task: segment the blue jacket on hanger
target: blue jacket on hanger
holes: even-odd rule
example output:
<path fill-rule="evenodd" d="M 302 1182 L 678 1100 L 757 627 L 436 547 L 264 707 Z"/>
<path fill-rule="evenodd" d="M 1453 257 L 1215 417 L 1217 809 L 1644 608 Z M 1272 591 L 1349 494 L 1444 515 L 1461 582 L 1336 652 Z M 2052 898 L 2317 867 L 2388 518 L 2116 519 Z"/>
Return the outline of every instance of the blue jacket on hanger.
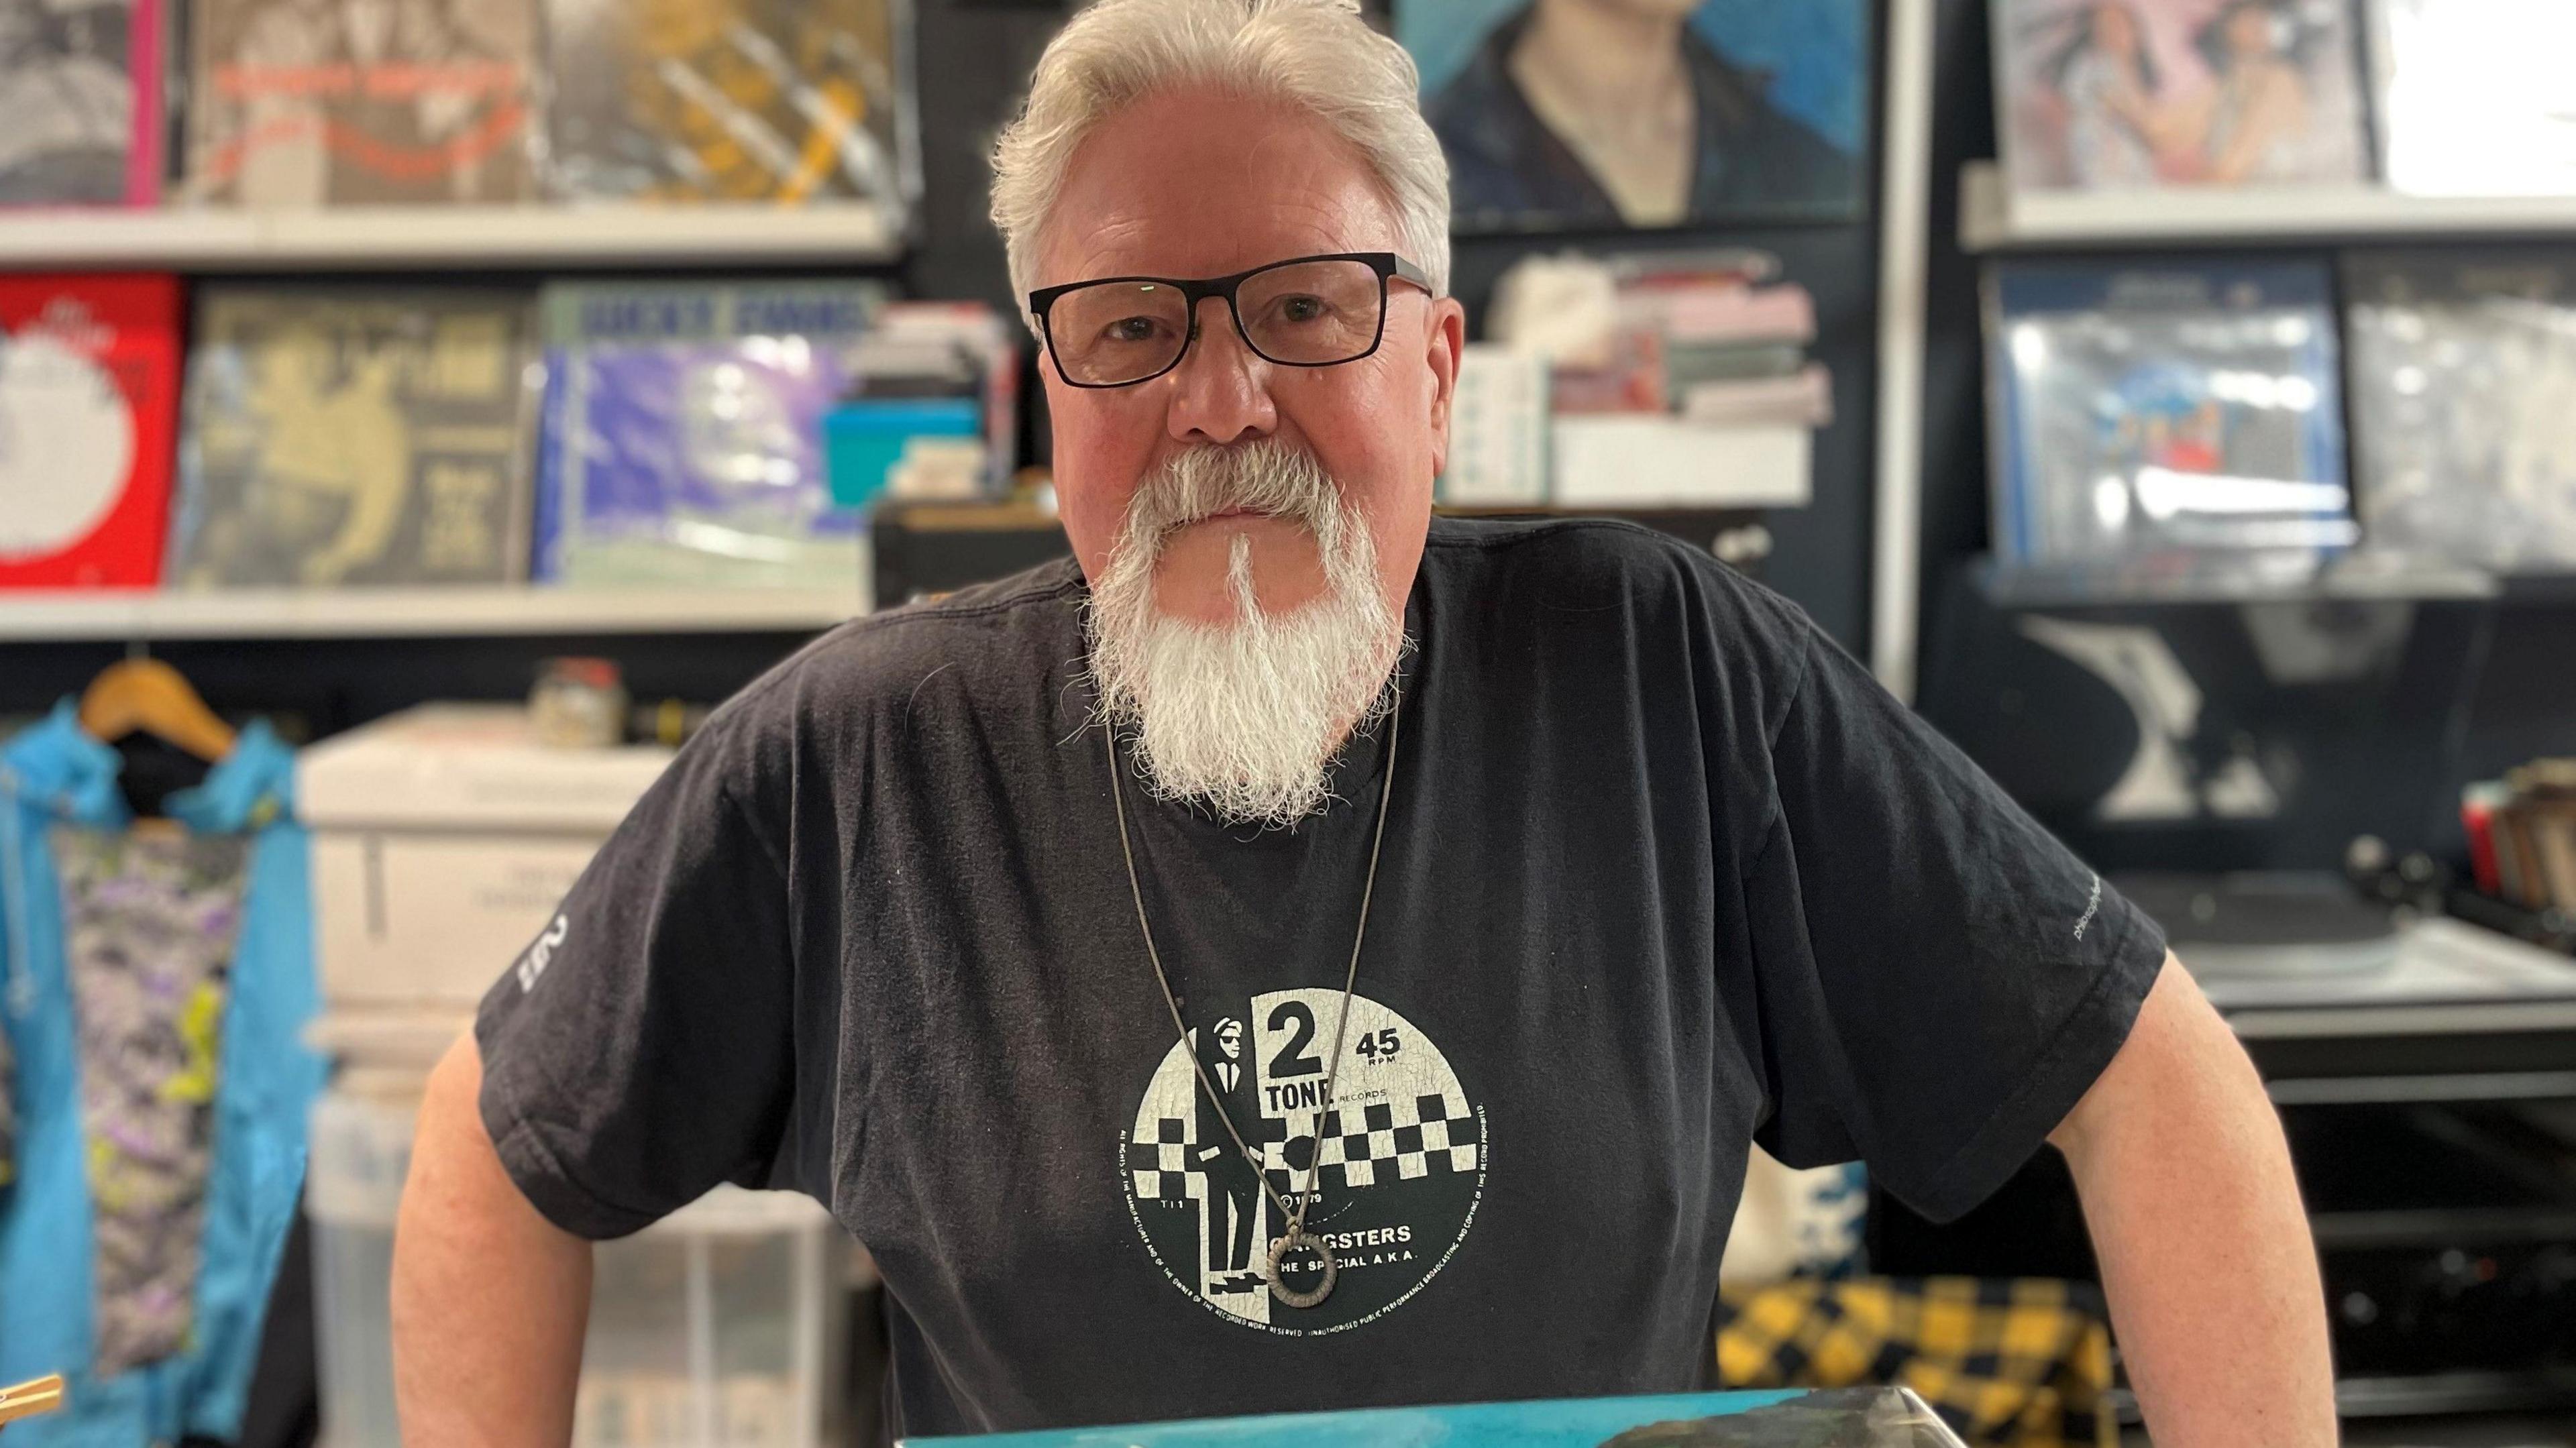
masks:
<path fill-rule="evenodd" d="M 60 1372 L 69 1380 L 65 1411 L 12 1425 L 7 1448 L 140 1448 L 194 1434 L 237 1437 L 273 1279 L 303 1175 L 307 1110 L 323 1082 L 324 1065 L 299 1039 L 316 1010 L 306 833 L 293 820 L 293 753 L 264 724 L 252 723 L 200 786 L 170 796 L 164 811 L 195 833 L 250 835 L 246 883 L 223 1002 L 200 1257 L 184 1342 L 176 1353 L 109 1376 L 98 1375 L 97 1246 L 89 1132 L 85 1129 L 74 989 L 66 951 L 65 894 L 48 834 L 60 825 L 120 831 L 132 822 L 117 786 L 121 757 L 83 731 L 70 701 L 0 747 L 0 1026 L 15 1055 L 11 1091 L 18 1121 L 14 1182 L 0 1189 L 0 1384 Z"/>

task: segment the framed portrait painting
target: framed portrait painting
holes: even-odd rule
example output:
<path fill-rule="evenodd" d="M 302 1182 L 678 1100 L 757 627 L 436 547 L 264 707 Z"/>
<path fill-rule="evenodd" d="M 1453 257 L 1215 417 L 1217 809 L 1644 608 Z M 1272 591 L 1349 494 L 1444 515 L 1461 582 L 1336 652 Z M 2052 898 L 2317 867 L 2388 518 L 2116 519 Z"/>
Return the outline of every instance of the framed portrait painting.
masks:
<path fill-rule="evenodd" d="M 1863 212 L 1870 105 L 1872 0 L 1393 0 L 1394 30 L 1420 69 L 1424 107 L 1450 161 L 1454 229 L 1462 233 L 1606 231 L 1856 219 Z"/>

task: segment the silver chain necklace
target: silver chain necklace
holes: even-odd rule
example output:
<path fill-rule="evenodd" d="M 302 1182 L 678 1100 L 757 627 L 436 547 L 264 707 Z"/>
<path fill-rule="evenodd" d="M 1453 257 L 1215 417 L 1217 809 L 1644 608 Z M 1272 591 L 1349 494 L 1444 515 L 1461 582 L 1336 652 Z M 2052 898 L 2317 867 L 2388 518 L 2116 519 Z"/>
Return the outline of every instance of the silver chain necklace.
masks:
<path fill-rule="evenodd" d="M 1266 1257 L 1263 1276 L 1273 1297 L 1288 1307 L 1305 1310 L 1322 1304 L 1337 1284 L 1337 1262 L 1325 1242 L 1305 1236 L 1304 1225 L 1320 1176 L 1323 1122 L 1331 1106 L 1369 913 L 1395 776 L 1400 730 L 1401 692 L 1390 715 L 1385 775 L 1359 913 L 1321 1099 L 1316 1107 L 1305 1189 L 1292 1209 L 1241 1135 L 1195 1049 L 1156 947 L 1143 900 L 1130 835 L 1115 735 L 1108 730 L 1108 757 L 1122 852 L 1146 952 L 1170 1013 L 1182 1049 L 1233 1143 L 1288 1226 Z M 1288 1289 L 1281 1277 L 1281 1259 L 1300 1245 L 1312 1249 L 1322 1261 L 1323 1279 L 1310 1293 Z"/>

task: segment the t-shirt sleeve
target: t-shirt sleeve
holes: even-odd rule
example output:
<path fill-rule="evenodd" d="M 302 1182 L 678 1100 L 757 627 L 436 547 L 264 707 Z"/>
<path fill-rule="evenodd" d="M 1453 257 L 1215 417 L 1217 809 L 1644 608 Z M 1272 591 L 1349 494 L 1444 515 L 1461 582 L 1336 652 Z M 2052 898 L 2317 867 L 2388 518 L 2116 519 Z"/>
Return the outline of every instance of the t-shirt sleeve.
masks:
<path fill-rule="evenodd" d="M 724 1181 L 767 1187 L 792 1097 L 793 958 L 782 844 L 763 825 L 751 745 L 713 725 L 685 748 L 589 863 L 546 928 L 485 995 L 475 1028 L 484 1063 L 481 1115 L 510 1176 L 545 1217 L 577 1235 L 601 1240 L 639 1230 Z"/>
<path fill-rule="evenodd" d="M 1756 971 L 1762 1066 L 1773 1101 L 1759 1140 L 1788 1165 L 1810 1166 L 1859 1157 L 1897 1198 L 1936 1220 L 1953 1218 L 1985 1199 L 2035 1152 L 2117 1053 L 2167 953 L 2161 931 L 2018 806 L 1976 766 L 1801 616 L 1793 650 L 1804 671 L 1791 686 L 1770 750 L 1777 808 L 1743 879 Z"/>

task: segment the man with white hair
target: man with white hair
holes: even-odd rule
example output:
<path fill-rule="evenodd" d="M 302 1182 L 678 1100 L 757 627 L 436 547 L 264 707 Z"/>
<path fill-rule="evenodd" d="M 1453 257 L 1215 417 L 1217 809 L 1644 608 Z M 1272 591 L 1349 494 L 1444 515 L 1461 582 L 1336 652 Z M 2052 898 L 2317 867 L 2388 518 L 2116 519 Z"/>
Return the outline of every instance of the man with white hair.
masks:
<path fill-rule="evenodd" d="M 414 1444 L 565 1441 L 587 1297 L 590 1240 L 637 1230 L 722 1181 L 810 1192 L 874 1252 L 887 1284 L 895 1427 L 917 1434 L 1386 1404 L 1693 1389 L 1709 1377 L 1717 1268 L 1752 1142 L 1797 1165 L 1855 1158 L 1919 1210 L 1963 1212 L 2049 1140 L 2067 1152 L 2095 1234 L 2128 1366 L 2160 1444 L 2326 1444 L 2334 1434 L 2319 1284 L 2280 1133 L 2247 1060 L 2144 919 L 1780 599 L 1677 542 L 1617 523 L 1431 520 L 1464 324 L 1446 290 L 1445 173 L 1404 52 L 1362 26 L 1351 0 L 1103 0 L 1064 27 L 997 150 L 994 213 L 1040 340 L 1071 561 L 830 632 L 724 707 L 620 828 L 431 1083 L 397 1237 L 393 1311 L 405 1437 Z M 1217 1244 L 1250 1177 L 1258 1221 L 1247 1273 Z M 1230 1019 L 1246 1034 L 1223 1082 L 1192 1039 Z"/>

